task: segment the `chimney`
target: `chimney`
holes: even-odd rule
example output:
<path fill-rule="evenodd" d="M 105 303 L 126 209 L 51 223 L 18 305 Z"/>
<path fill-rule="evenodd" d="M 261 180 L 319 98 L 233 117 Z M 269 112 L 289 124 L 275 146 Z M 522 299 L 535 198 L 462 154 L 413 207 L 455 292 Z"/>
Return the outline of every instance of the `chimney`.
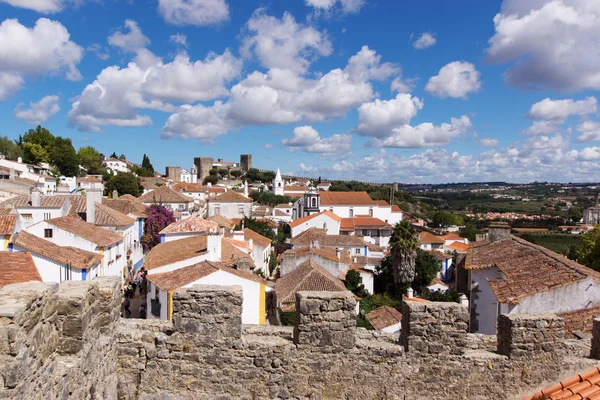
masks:
<path fill-rule="evenodd" d="M 20 157 L 18 157 L 17 161 L 18 163 L 22 163 L 22 158 Z"/>
<path fill-rule="evenodd" d="M 288 274 L 294 270 L 295 270 L 296 266 L 297 258 L 296 252 L 288 250 L 289 251 L 286 251 L 280 265 L 280 277 L 282 277 Z"/>
<path fill-rule="evenodd" d="M 250 272 L 251 268 L 251 261 L 248 257 L 244 257 L 242 258 L 241 258 L 236 261 L 236 265 L 237 269 L 241 271 L 245 271 Z"/>
<path fill-rule="evenodd" d="M 488 239 L 492 242 L 496 242 L 510 239 L 510 235 L 511 229 L 507 222 L 494 222 L 489 226 L 488 233 Z"/>
<path fill-rule="evenodd" d="M 249 250 L 252 251 L 253 251 L 254 243 L 253 244 L 253 239 L 250 238 L 248 242 L 249 244 Z"/>
<path fill-rule="evenodd" d="M 33 188 L 32 192 L 31 193 L 31 203 L 32 207 L 40 207 L 41 198 L 41 194 L 37 188 Z"/>
<path fill-rule="evenodd" d="M 220 261 L 222 255 L 221 246 L 222 236 L 214 234 L 208 234 L 207 239 L 208 261 Z"/>
<path fill-rule="evenodd" d="M 248 197 L 248 184 L 246 180 L 244 183 L 244 196 L 247 197 Z"/>
<path fill-rule="evenodd" d="M 112 198 L 114 199 L 118 199 L 119 195 L 118 196 L 118 192 L 115 188 L 115 190 L 113 190 L 112 194 Z"/>
<path fill-rule="evenodd" d="M 336 257 L 339 259 L 341 259 L 341 253 L 340 249 L 336 247 Z"/>
<path fill-rule="evenodd" d="M 9 178 L 10 180 L 14 180 L 15 178 L 15 171 L 14 167 L 11 167 L 10 170 L 10 174 Z"/>
<path fill-rule="evenodd" d="M 461 294 L 459 297 L 459 304 L 462 304 L 460 305 L 469 307 L 469 301 L 465 294 Z"/>
<path fill-rule="evenodd" d="M 410 298 L 414 298 L 414 291 L 410 286 L 407 290 L 407 298 L 412 299 Z"/>
<path fill-rule="evenodd" d="M 89 223 L 95 224 L 95 219 L 96 203 L 101 203 L 102 199 L 102 192 L 97 189 L 88 189 L 86 192 L 86 221 Z"/>

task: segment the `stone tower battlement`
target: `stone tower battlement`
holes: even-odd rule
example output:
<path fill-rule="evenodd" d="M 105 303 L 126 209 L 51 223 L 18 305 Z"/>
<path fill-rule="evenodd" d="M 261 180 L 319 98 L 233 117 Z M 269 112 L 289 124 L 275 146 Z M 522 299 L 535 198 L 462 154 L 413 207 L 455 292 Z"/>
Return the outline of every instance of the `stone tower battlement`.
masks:
<path fill-rule="evenodd" d="M 402 330 L 400 336 L 356 328 L 355 299 L 349 292 L 301 292 L 297 294 L 294 328 L 241 325 L 242 292 L 240 287 L 197 286 L 175 292 L 173 296 L 173 321 L 119 319 L 120 299 L 118 279 L 101 278 L 90 282 L 68 282 L 60 285 L 36 283 L 9 285 L 0 290 L 0 399 L 265 399 L 269 398 L 318 399 L 509 399 L 522 397 L 559 380 L 597 365 L 598 361 L 587 357 L 589 348 L 575 352 L 573 344 L 564 339 L 563 320 L 553 315 L 503 315 L 499 317 L 497 338 L 468 334 L 468 309 L 458 304 L 408 301 L 402 304 Z M 592 355 L 600 355 L 600 323 L 599 319 L 595 324 Z"/>

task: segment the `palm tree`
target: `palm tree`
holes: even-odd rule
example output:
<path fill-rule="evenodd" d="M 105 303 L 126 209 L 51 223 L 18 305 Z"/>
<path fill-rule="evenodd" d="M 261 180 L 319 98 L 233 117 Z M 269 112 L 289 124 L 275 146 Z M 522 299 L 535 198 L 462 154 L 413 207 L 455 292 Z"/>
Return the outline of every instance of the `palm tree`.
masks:
<path fill-rule="evenodd" d="M 406 283 L 411 283 L 414 279 L 415 275 L 416 253 L 420 245 L 415 229 L 408 221 L 404 220 L 395 225 L 391 234 L 390 243 L 392 262 L 392 267 L 395 284 Z"/>

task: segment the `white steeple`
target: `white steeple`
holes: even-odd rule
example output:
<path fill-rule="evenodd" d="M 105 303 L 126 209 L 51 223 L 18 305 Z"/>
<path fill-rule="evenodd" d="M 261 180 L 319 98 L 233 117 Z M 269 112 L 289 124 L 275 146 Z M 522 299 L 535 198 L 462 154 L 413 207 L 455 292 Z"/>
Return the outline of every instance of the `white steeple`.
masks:
<path fill-rule="evenodd" d="M 279 195 L 283 196 L 284 194 L 284 184 L 283 180 L 281 176 L 280 170 L 278 167 L 276 175 L 273 181 L 272 182 L 273 189 L 272 190 L 275 195 Z"/>

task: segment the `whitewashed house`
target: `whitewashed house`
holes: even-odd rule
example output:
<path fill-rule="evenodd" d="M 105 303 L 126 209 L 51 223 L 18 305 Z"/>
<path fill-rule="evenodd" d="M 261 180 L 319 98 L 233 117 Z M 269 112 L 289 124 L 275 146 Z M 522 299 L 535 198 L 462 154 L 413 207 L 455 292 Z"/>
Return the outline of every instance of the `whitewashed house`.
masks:
<path fill-rule="evenodd" d="M 31 281 L 41 282 L 42 280 L 30 253 L 26 252 L 12 252 L 2 251 L 0 254 L 0 288 L 10 284 L 30 282 Z"/>
<path fill-rule="evenodd" d="M 312 214 L 305 217 L 294 220 L 289 225 L 291 229 L 291 236 L 295 237 L 308 230 L 314 228 L 325 230 L 328 235 L 339 235 L 342 218 L 330 211 L 323 211 L 318 213 Z"/>
<path fill-rule="evenodd" d="M 177 192 L 165 185 L 158 187 L 152 191 L 142 195 L 139 199 L 144 205 L 149 206 L 153 204 L 159 204 L 164 206 L 175 212 L 181 213 L 182 218 L 186 218 L 190 216 L 194 205 L 194 199 Z"/>
<path fill-rule="evenodd" d="M 99 176 L 95 176 L 89 175 L 89 176 L 77 178 L 77 189 L 85 191 L 91 189 L 99 190 L 103 192 L 105 188 L 102 178 Z"/>
<path fill-rule="evenodd" d="M 399 333 L 401 328 L 402 315 L 399 311 L 394 308 L 387 306 L 382 306 L 366 314 L 365 318 L 370 322 L 374 329 L 388 333 Z"/>
<path fill-rule="evenodd" d="M 237 219 L 251 216 L 251 208 L 253 200 L 246 196 L 231 190 L 226 192 L 208 200 L 208 217 L 211 217 L 215 215 L 221 215 L 230 219 Z"/>
<path fill-rule="evenodd" d="M 219 227 L 218 223 L 203 218 L 199 215 L 174 222 L 163 229 L 160 233 L 160 242 L 162 243 L 202 235 L 215 234 L 219 232 Z"/>
<path fill-rule="evenodd" d="M 103 166 L 108 170 L 109 170 L 115 175 L 119 172 L 128 173 L 126 172 L 131 172 L 126 162 L 119 159 L 113 158 L 106 158 L 102 163 Z"/>
<path fill-rule="evenodd" d="M 59 283 L 65 281 L 82 281 L 94 279 L 98 274 L 101 268 L 102 256 L 96 252 L 92 252 L 73 247 L 65 246 L 59 246 L 47 240 L 40 238 L 25 231 L 20 231 L 14 238 L 12 251 L 19 252 L 29 252 L 32 257 L 43 282 L 52 282 Z"/>
<path fill-rule="evenodd" d="M 393 227 L 388 223 L 378 218 L 366 216 L 359 216 L 352 218 L 343 218 L 340 224 L 340 234 L 347 235 L 357 236 L 366 242 L 388 248 Z"/>
<path fill-rule="evenodd" d="M 0 215 L 0 251 L 8 251 L 12 239 L 12 235 L 20 230 L 17 217 L 15 214 L 7 214 L 5 215 Z"/>
<path fill-rule="evenodd" d="M 228 267 L 219 262 L 203 261 L 176 269 L 172 271 L 148 275 L 148 281 L 147 306 L 149 319 L 157 319 L 168 320 L 172 319 L 172 312 L 173 308 L 172 295 L 175 290 L 196 285 L 237 286 L 242 287 L 242 324 L 266 324 L 265 304 L 266 300 L 266 280 L 251 272 L 243 271 Z"/>

